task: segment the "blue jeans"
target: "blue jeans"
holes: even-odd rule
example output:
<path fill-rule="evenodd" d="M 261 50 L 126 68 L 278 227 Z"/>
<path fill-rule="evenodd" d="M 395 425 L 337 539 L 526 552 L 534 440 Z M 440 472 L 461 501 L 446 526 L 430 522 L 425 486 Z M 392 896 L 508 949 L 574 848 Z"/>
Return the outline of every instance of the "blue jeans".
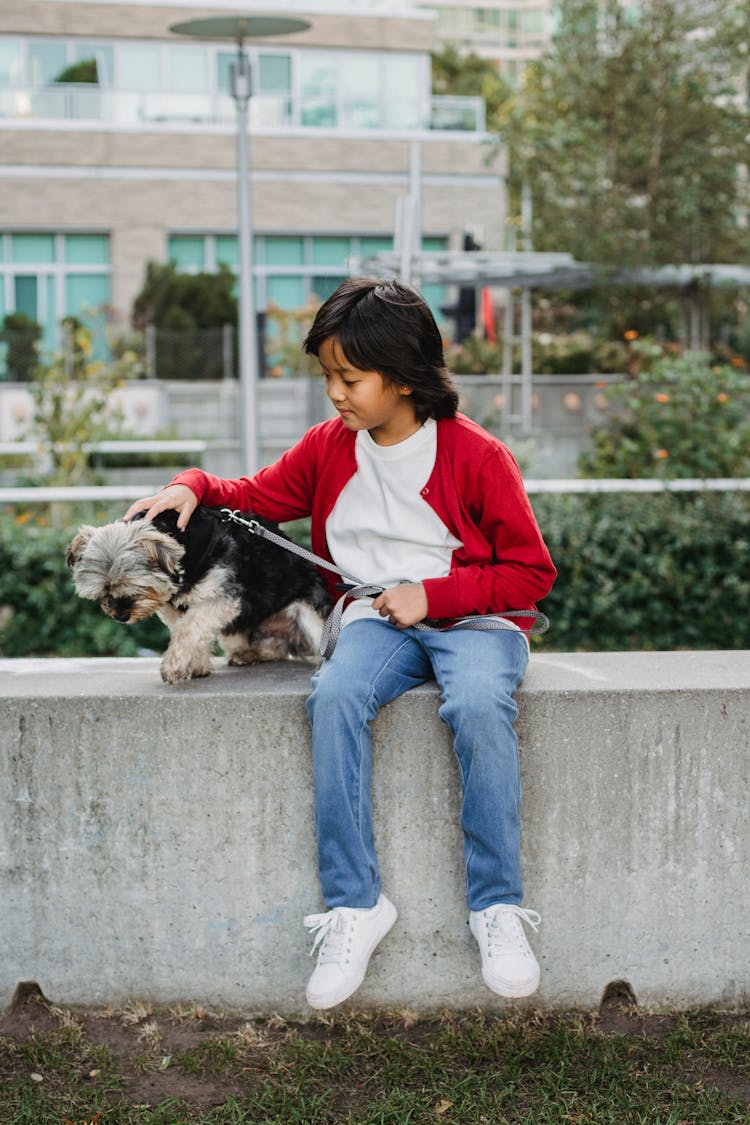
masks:
<path fill-rule="evenodd" d="M 529 662 L 526 639 L 518 632 L 462 630 L 448 632 L 399 629 L 383 620 L 355 620 L 343 628 L 333 655 L 315 673 L 307 706 L 312 726 L 319 878 L 326 906 L 371 907 L 378 901 L 381 884 L 371 822 L 371 723 L 380 708 L 413 687 L 435 678 L 441 693 L 440 716 L 452 732 L 461 776 L 463 797 L 461 817 L 465 846 L 467 900 L 470 910 L 480 910 L 499 902 L 519 904 L 523 898 L 520 859 L 520 773 L 514 722 L 517 710 L 513 697 Z"/>

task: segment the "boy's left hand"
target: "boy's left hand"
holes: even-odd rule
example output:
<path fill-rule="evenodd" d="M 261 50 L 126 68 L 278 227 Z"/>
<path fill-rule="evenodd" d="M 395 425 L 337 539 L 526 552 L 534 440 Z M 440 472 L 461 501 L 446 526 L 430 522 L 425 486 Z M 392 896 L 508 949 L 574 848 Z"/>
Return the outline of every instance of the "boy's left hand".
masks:
<path fill-rule="evenodd" d="M 428 603 L 426 594 L 422 583 L 404 583 L 386 590 L 372 601 L 372 606 L 381 616 L 400 628 L 405 628 L 413 625 L 421 621 L 428 615 Z"/>

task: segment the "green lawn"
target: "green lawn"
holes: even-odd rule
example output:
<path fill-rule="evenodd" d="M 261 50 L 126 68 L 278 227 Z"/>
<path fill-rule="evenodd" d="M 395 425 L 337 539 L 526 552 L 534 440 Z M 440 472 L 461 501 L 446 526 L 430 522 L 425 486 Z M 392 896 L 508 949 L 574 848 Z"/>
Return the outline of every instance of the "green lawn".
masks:
<path fill-rule="evenodd" d="M 616 1004 L 599 1014 L 511 1011 L 507 1015 L 449 1014 L 421 1020 L 407 1012 L 375 1015 L 348 1013 L 297 1024 L 278 1019 L 252 1021 L 212 1014 L 198 1008 L 152 1012 L 145 1003 L 103 1012 L 62 1012 L 31 996 L 0 1020 L 0 1125 L 284 1125 L 344 1122 L 360 1125 L 398 1125 L 442 1122 L 457 1125 L 562 1125 L 720 1125 L 750 1121 L 750 1014 L 697 1012 L 650 1016 Z"/>

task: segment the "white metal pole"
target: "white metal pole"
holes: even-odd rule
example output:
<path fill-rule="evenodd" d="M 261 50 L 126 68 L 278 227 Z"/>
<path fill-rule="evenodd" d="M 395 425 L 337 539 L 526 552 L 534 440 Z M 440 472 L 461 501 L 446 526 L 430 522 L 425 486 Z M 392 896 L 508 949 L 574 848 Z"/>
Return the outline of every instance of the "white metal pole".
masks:
<path fill-rule="evenodd" d="M 248 131 L 248 109 L 251 91 L 249 63 L 240 41 L 235 62 L 231 70 L 231 88 L 237 111 L 237 170 L 239 258 L 239 368 L 240 424 L 243 473 L 251 474 L 258 470 L 257 406 L 258 354 L 253 267 L 253 232 L 251 202 L 249 138 Z"/>

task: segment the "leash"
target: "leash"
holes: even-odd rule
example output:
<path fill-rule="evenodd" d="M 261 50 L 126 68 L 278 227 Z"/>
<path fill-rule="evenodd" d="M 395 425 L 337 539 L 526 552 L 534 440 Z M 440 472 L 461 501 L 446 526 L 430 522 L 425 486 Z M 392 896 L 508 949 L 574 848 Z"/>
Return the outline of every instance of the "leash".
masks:
<path fill-rule="evenodd" d="M 291 540 L 277 534 L 253 519 L 246 519 L 239 510 L 221 508 L 221 515 L 227 521 L 238 523 L 251 533 L 267 540 L 277 546 L 344 578 L 349 585 L 335 604 L 324 625 L 320 643 L 320 654 L 325 660 L 331 656 L 339 636 L 346 600 L 350 598 L 378 597 L 387 587 L 365 583 Z M 423 631 L 449 631 L 455 629 L 473 629 L 483 631 L 503 630 L 520 632 L 526 635 L 542 635 L 549 627 L 549 619 L 538 610 L 509 610 L 500 615 L 476 615 L 464 617 L 443 628 L 420 621 L 411 627 Z M 532 618 L 535 622 L 530 628 L 523 628 L 511 622 L 510 618 Z"/>

